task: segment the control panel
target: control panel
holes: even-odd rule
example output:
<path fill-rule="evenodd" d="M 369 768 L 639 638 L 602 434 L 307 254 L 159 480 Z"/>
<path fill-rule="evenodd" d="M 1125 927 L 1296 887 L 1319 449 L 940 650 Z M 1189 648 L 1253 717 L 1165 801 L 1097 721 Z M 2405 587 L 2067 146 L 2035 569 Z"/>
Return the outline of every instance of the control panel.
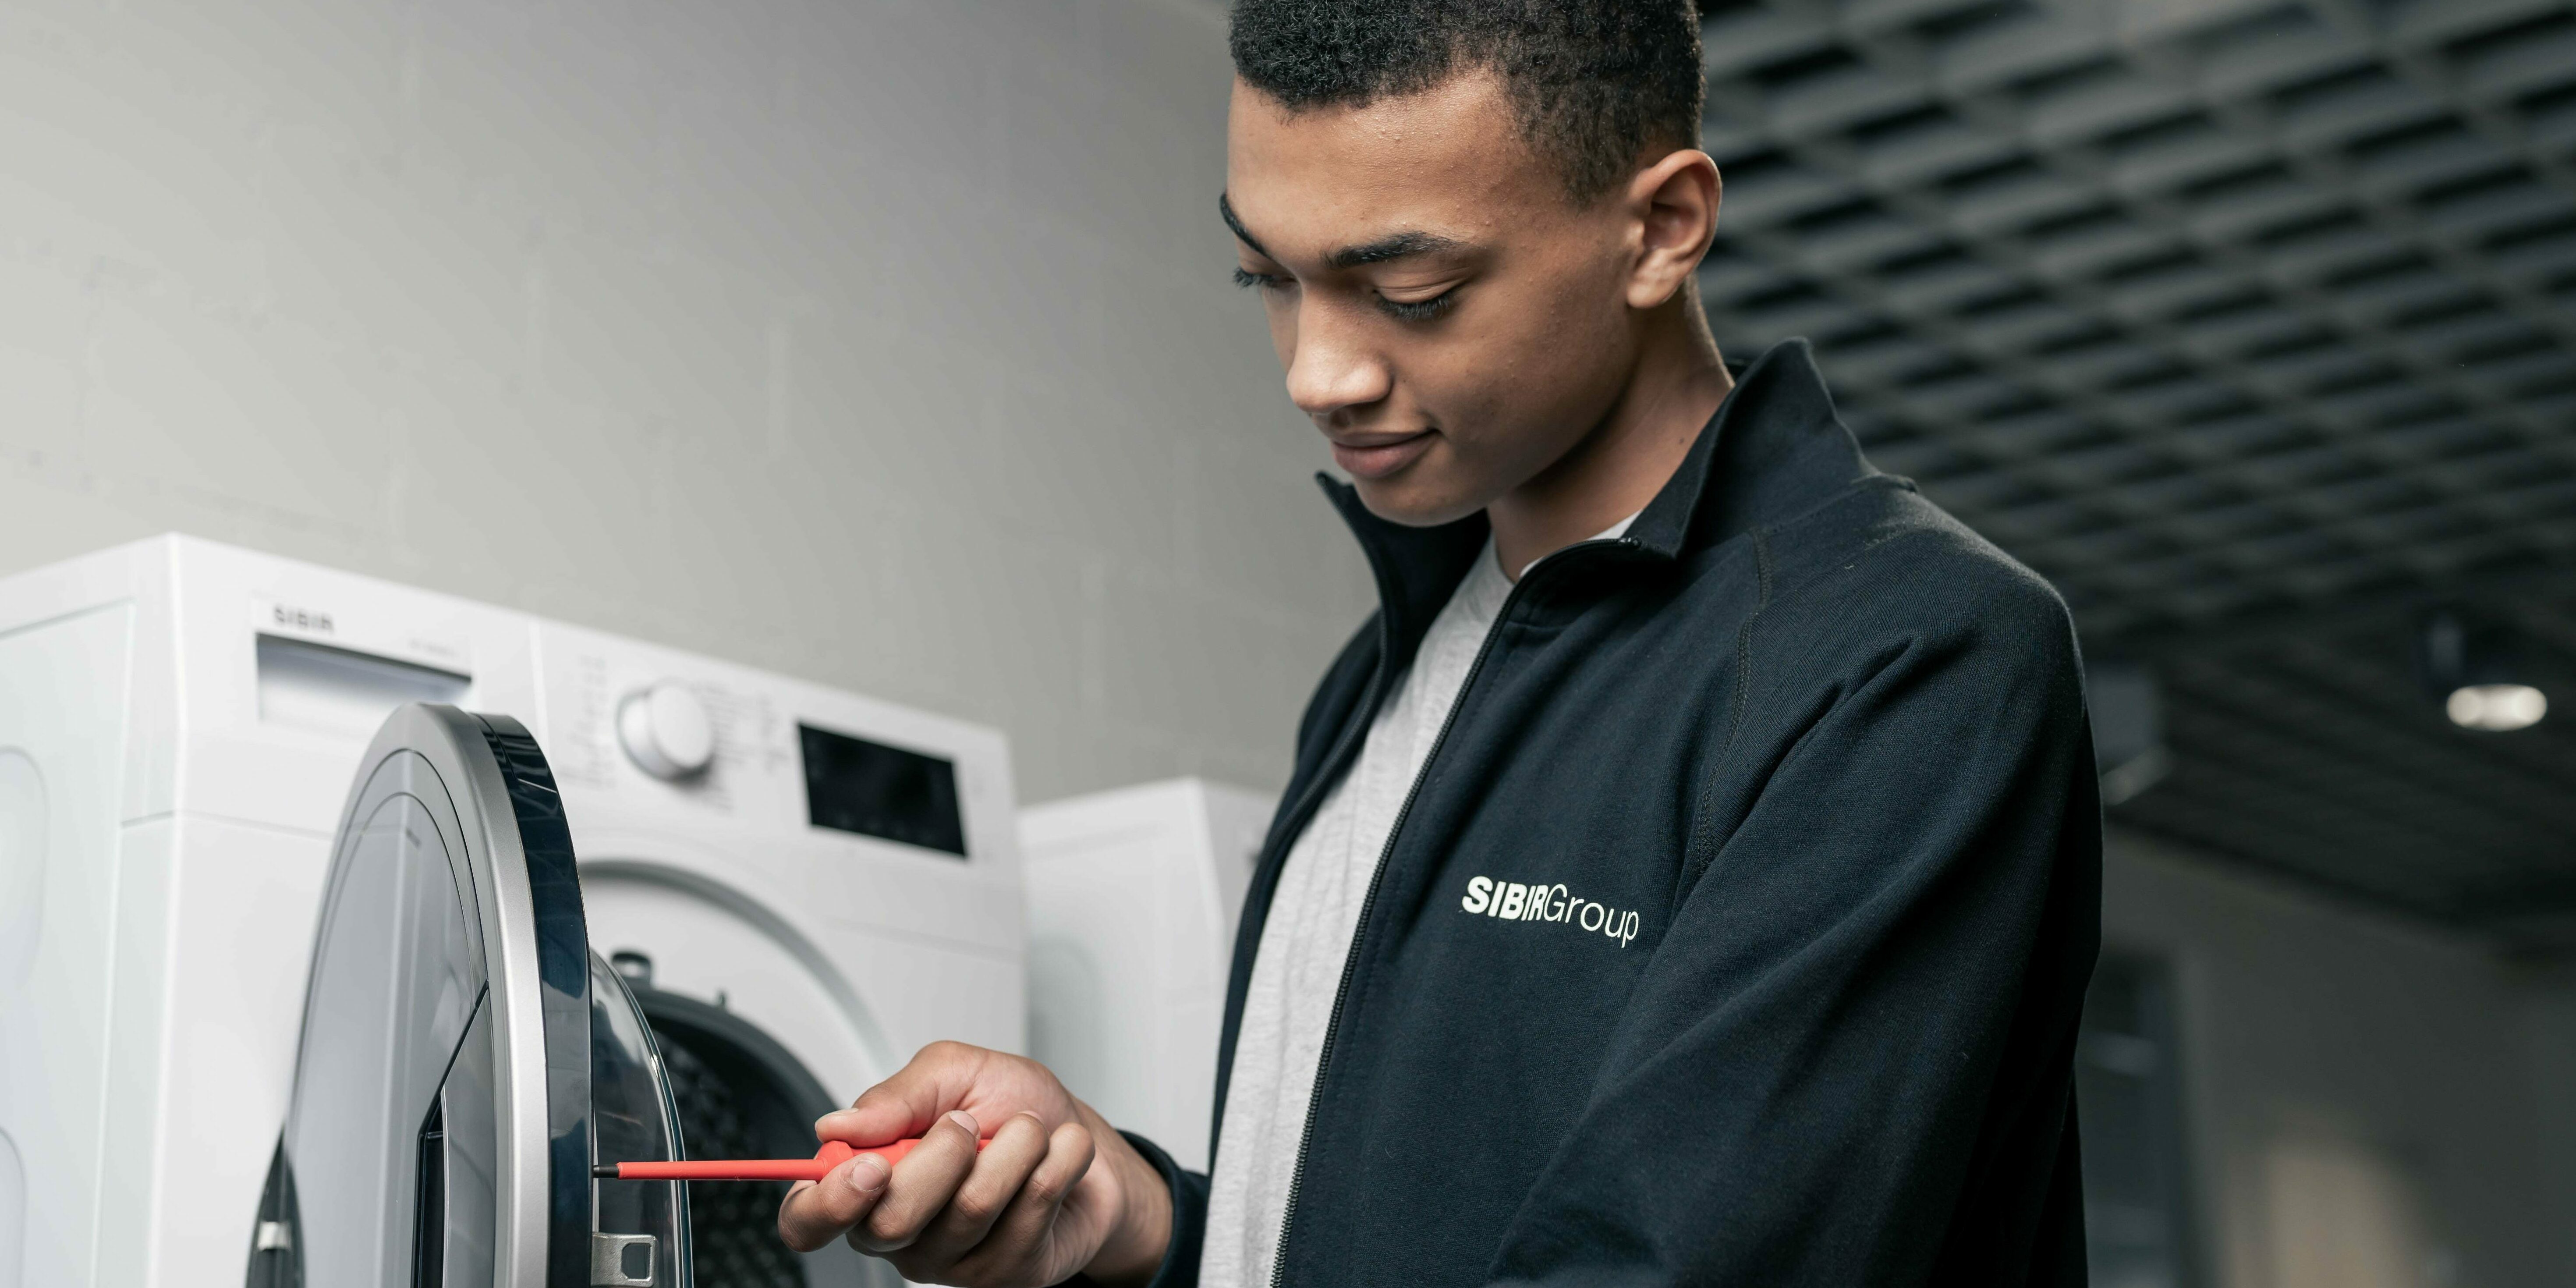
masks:
<path fill-rule="evenodd" d="M 619 817 L 685 835 L 704 825 L 757 829 L 785 845 L 948 867 L 957 878 L 996 867 L 991 876 L 1016 880 L 1017 850 L 1006 747 L 995 733 L 947 718 L 641 643 L 545 621 L 536 629 L 544 708 L 537 731 L 577 818 L 599 813 L 579 799 L 598 792 L 615 796 Z"/>

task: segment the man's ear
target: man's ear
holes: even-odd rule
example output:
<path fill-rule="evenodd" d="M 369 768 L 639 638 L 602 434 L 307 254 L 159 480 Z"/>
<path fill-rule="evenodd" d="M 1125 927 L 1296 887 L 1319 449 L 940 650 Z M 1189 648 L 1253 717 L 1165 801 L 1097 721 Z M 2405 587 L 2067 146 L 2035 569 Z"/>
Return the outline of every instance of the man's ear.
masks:
<path fill-rule="evenodd" d="M 1631 307 L 1643 310 L 1659 308 L 1689 281 L 1714 240 L 1723 184 L 1715 161 L 1704 151 L 1685 149 L 1673 152 L 1634 175 L 1627 189 L 1626 204 L 1640 222 L 1642 237 L 1626 296 Z"/>

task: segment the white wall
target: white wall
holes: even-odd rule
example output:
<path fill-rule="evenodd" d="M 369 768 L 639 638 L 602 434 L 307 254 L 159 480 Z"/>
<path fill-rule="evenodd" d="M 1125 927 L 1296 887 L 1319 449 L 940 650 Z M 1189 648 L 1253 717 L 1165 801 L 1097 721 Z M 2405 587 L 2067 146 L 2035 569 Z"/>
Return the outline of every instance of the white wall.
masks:
<path fill-rule="evenodd" d="M 1229 287 L 1230 243 L 1216 219 L 1227 73 L 1220 6 L 1204 0 L 120 0 L 0 0 L 0 573 L 172 528 L 548 613 L 1001 724 L 1014 736 L 1025 800 L 1182 772 L 1277 784 L 1303 693 L 1371 602 L 1364 566 L 1308 480 L 1321 446 L 1285 401 L 1256 309 Z"/>
<path fill-rule="evenodd" d="M 2554 1056 L 2549 1037 L 2576 1043 L 2564 980 L 2515 968 L 2474 942 L 2238 874 L 2175 848 L 2115 832 L 2105 864 L 2104 945 L 2165 956 L 2176 968 L 2186 1118 L 2203 1249 L 2218 1288 L 2533 1288 L 2576 1281 L 2576 1191 L 2546 1127 L 2576 1109 L 2576 1045 Z"/>

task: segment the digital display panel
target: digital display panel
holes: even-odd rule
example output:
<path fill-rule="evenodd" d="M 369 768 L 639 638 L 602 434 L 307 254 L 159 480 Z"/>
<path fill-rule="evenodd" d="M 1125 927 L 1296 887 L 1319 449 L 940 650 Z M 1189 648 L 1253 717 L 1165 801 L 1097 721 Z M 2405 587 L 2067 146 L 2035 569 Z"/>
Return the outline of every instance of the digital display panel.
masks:
<path fill-rule="evenodd" d="M 966 848 L 953 762 L 801 724 L 799 730 L 811 824 L 816 826 L 890 840 L 965 858 Z"/>

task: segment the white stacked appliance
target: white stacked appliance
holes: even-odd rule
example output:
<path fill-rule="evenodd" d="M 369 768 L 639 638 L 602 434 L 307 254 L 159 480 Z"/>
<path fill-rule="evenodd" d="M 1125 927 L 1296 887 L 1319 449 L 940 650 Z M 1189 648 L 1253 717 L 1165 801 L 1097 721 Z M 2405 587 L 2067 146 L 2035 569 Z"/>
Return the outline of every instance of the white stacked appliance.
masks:
<path fill-rule="evenodd" d="M 1152 1139 L 1186 1168 L 1207 1167 L 1216 1055 L 1236 926 L 1251 873 L 1277 802 L 1273 796 L 1196 779 L 1179 778 L 1028 807 L 1020 816 L 1029 917 L 1031 1052 L 1112 1123 Z"/>
<path fill-rule="evenodd" d="M 295 1083 L 300 1021 L 323 887 L 363 752 L 397 707 L 430 702 L 517 720 L 543 749 L 571 836 L 590 947 L 615 963 L 655 1028 L 686 1126 L 692 1097 L 732 1117 L 730 1148 L 810 1146 L 811 1113 L 847 1100 L 935 1038 L 1018 1050 L 1025 1030 L 1022 894 L 1008 749 L 994 730 L 461 599 L 182 537 L 162 537 L 0 580 L 0 1288 L 237 1284 L 292 1237 L 260 1207 Z M 795 1269 L 814 1288 L 877 1275 L 841 1248 Z M 728 1235 L 701 1212 L 698 1252 L 775 1257 L 775 1244 Z"/>

